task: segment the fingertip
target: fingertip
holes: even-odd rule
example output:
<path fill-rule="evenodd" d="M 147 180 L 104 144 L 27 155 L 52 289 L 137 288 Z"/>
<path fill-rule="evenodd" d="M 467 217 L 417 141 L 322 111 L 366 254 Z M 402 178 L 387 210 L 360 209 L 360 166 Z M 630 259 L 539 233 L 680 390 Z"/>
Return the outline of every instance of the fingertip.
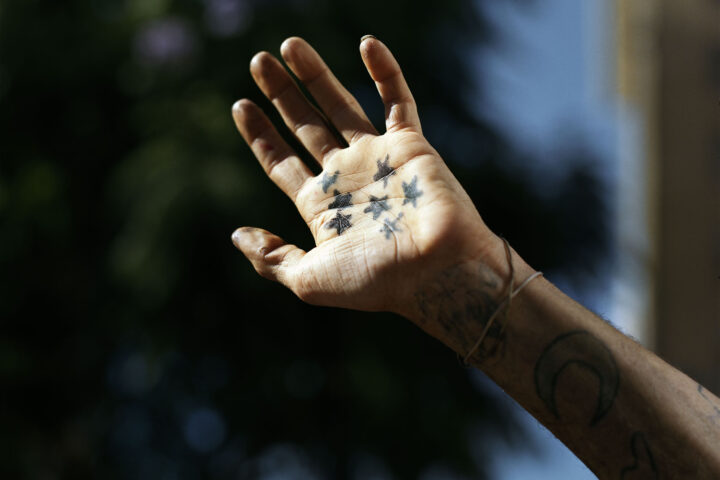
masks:
<path fill-rule="evenodd" d="M 242 227 L 236 229 L 231 235 L 231 240 L 234 246 L 239 250 L 241 250 L 241 246 L 243 237 L 248 230 L 250 230 L 250 227 Z"/>
<path fill-rule="evenodd" d="M 250 109 L 253 104 L 253 102 L 247 99 L 243 98 L 236 101 L 232 106 L 231 111 L 234 116 L 243 116 L 246 111 L 249 107 Z"/>
<path fill-rule="evenodd" d="M 399 67 L 388 47 L 382 42 L 376 38 L 371 37 L 364 40 L 360 45 L 360 50 L 361 56 L 371 76 L 374 81 L 382 81 L 396 72 Z"/>
<path fill-rule="evenodd" d="M 290 68 L 301 81 L 316 77 L 319 72 L 323 71 L 325 67 L 322 60 L 319 55 L 308 42 L 299 37 L 290 37 L 284 41 L 281 47 L 281 55 L 283 59 Z"/>
<path fill-rule="evenodd" d="M 253 71 L 255 67 L 259 64 L 261 56 L 266 52 L 263 51 L 255 53 L 252 57 L 249 63 L 250 70 Z"/>
<path fill-rule="evenodd" d="M 297 51 L 305 45 L 307 45 L 306 41 L 300 37 L 296 36 L 291 36 L 284 40 L 281 45 L 280 50 L 282 57 L 285 59 L 292 57 Z"/>
<path fill-rule="evenodd" d="M 266 51 L 260 51 L 253 56 L 250 62 L 250 72 L 254 75 L 260 73 L 268 68 L 271 64 L 274 59 L 273 55 Z"/>
<path fill-rule="evenodd" d="M 363 58 L 367 61 L 381 49 L 384 45 L 382 42 L 372 35 L 366 35 L 361 38 L 360 47 L 360 51 Z"/>
<path fill-rule="evenodd" d="M 270 122 L 260 108 L 255 103 L 248 99 L 241 99 L 234 104 L 232 108 L 232 116 L 237 128 L 245 140 L 250 145 L 271 126 Z"/>
<path fill-rule="evenodd" d="M 285 243 L 281 238 L 263 229 L 245 226 L 236 229 L 231 236 L 233 244 L 244 253 L 247 257 L 263 257 L 267 252 L 272 250 Z"/>
<path fill-rule="evenodd" d="M 231 108 L 231 111 L 233 114 L 240 111 L 242 107 L 242 99 L 235 102 L 234 102 Z"/>
<path fill-rule="evenodd" d="M 255 106 L 249 99 L 240 99 L 234 103 L 231 110 L 231 114 L 238 131 L 245 137 L 249 134 L 248 126 L 251 110 Z"/>

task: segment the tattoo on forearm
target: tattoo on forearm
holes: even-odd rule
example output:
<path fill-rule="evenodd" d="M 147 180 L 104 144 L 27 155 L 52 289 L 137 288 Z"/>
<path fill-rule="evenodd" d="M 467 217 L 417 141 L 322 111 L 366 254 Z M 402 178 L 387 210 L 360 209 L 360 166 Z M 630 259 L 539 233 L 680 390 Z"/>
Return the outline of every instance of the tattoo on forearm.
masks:
<path fill-rule="evenodd" d="M 337 235 L 341 235 L 345 230 L 349 229 L 353 225 L 350 221 L 351 215 L 343 215 L 339 209 L 334 217 L 326 224 L 325 229 L 336 229 Z"/>
<path fill-rule="evenodd" d="M 385 234 L 385 239 L 389 239 L 394 232 L 402 232 L 402 230 L 396 225 L 399 221 L 400 217 L 401 219 L 404 213 L 400 212 L 397 217 L 393 220 L 386 219 L 385 218 L 383 228 L 379 231 Z"/>
<path fill-rule="evenodd" d="M 613 356 L 609 350 L 602 342 L 586 331 L 573 331 L 556 337 L 544 350 L 537 361 L 534 374 L 537 394 L 554 416 L 560 420 L 560 413 L 557 408 L 555 396 L 558 379 L 567 367 L 573 365 L 579 366 L 593 373 L 598 378 L 598 400 L 594 414 L 590 421 L 590 425 L 594 425 L 606 415 L 612 406 L 619 387 L 619 371 Z"/>
<path fill-rule="evenodd" d="M 334 174 L 329 176 L 327 172 L 324 172 L 323 176 L 320 182 L 324 193 L 328 193 L 327 192 L 330 186 L 336 183 L 338 177 L 340 172 L 336 170 Z"/>
<path fill-rule="evenodd" d="M 351 201 L 352 195 L 351 193 L 342 194 L 335 188 L 334 193 L 335 199 L 329 204 L 328 209 L 341 209 L 353 205 Z"/>
<path fill-rule="evenodd" d="M 639 480 L 658 479 L 658 474 L 657 467 L 651 450 L 643 432 L 634 432 L 631 437 L 631 450 L 633 458 L 633 464 L 622 469 L 620 479 L 624 480 L 641 479 Z"/>
<path fill-rule="evenodd" d="M 418 190 L 417 185 L 417 176 L 414 176 L 410 183 L 402 182 L 402 187 L 404 194 L 404 199 L 402 205 L 404 205 L 408 203 L 412 203 L 413 207 L 417 208 L 416 199 L 421 196 L 425 192 Z"/>
<path fill-rule="evenodd" d="M 363 210 L 364 213 L 368 213 L 372 212 L 373 220 L 377 220 L 377 218 L 381 215 L 383 211 L 388 211 L 391 207 L 387 203 L 388 196 L 386 195 L 380 198 L 370 195 L 369 201 L 370 205 Z"/>
<path fill-rule="evenodd" d="M 379 158 L 376 162 L 378 171 L 374 174 L 373 179 L 375 181 L 383 180 L 383 188 L 387 187 L 387 183 L 390 176 L 396 174 L 395 169 L 389 166 L 389 154 L 387 154 L 384 161 L 381 161 Z"/>
<path fill-rule="evenodd" d="M 713 420 L 716 421 L 720 420 L 720 407 L 714 403 L 712 399 L 705 393 L 706 389 L 702 385 L 698 384 L 698 392 L 702 398 L 706 401 L 713 410 L 714 411 Z"/>

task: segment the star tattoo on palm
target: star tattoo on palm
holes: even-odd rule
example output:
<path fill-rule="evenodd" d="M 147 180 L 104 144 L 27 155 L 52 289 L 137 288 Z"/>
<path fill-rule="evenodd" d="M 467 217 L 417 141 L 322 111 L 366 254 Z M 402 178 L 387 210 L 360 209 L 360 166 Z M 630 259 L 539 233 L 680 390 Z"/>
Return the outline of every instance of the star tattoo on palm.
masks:
<path fill-rule="evenodd" d="M 334 191 L 335 198 L 333 202 L 329 204 L 328 209 L 340 209 L 351 206 L 353 205 L 351 201 L 352 195 L 351 193 L 341 194 L 336 188 Z"/>
<path fill-rule="evenodd" d="M 408 203 L 412 203 L 413 207 L 417 208 L 416 199 L 421 196 L 425 192 L 418 190 L 417 185 L 417 174 L 409 184 L 405 182 L 402 182 L 402 187 L 405 197 L 403 201 L 402 206 Z"/>
<path fill-rule="evenodd" d="M 329 176 L 327 172 L 323 172 L 323 176 L 320 182 L 324 193 L 327 193 L 328 189 L 332 185 L 336 182 L 340 172 L 336 170 L 334 174 Z"/>
<path fill-rule="evenodd" d="M 389 239 L 394 232 L 403 232 L 397 225 L 399 219 L 403 217 L 403 213 L 401 211 L 394 220 L 386 219 L 384 221 L 383 228 L 379 231 L 385 234 L 385 239 Z"/>
<path fill-rule="evenodd" d="M 338 235 L 340 235 L 352 226 L 350 219 L 353 215 L 344 215 L 338 210 L 333 218 L 326 224 L 325 229 L 336 229 Z"/>
<path fill-rule="evenodd" d="M 390 206 L 387 203 L 388 196 L 386 195 L 380 198 L 370 195 L 369 199 L 370 205 L 363 210 L 364 213 L 368 213 L 372 212 L 372 217 L 374 221 L 385 211 L 390 210 Z"/>
<path fill-rule="evenodd" d="M 383 188 L 387 187 L 387 183 L 390 176 L 396 174 L 395 169 L 389 166 L 389 155 L 390 154 L 386 155 L 384 162 L 379 159 L 376 161 L 377 165 L 377 171 L 373 177 L 373 180 L 376 181 L 383 180 Z"/>
<path fill-rule="evenodd" d="M 295 37 L 282 44 L 281 53 L 294 79 L 280 61 L 267 52 L 258 53 L 251 62 L 250 71 L 259 87 L 279 111 L 290 131 L 322 169 L 318 176 L 313 173 L 306 158 L 294 151 L 258 106 L 249 100 L 240 100 L 233 106 L 233 116 L 239 130 L 269 177 L 294 203 L 313 234 L 315 243 L 309 251 L 287 243 L 278 236 L 261 229 L 247 227 L 236 230 L 232 240 L 262 275 L 281 282 L 296 292 L 310 288 L 313 303 L 374 310 L 396 308 L 401 300 L 390 300 L 386 292 L 409 265 L 415 268 L 424 264 L 424 255 L 441 253 L 456 265 L 456 257 L 475 255 L 470 246 L 448 252 L 435 248 L 440 241 L 471 229 L 485 235 L 484 225 L 464 192 L 437 152 L 424 137 L 413 98 L 395 59 L 383 43 L 373 38 L 363 40 L 360 50 L 364 62 L 381 95 L 386 111 L 385 133 L 380 134 L 357 102 L 335 77 L 314 49 L 303 40 Z M 317 105 L 307 99 L 294 78 L 303 83 Z M 444 259 L 432 264 L 434 269 L 446 263 Z M 413 207 L 401 212 L 399 207 L 409 204 Z M 403 302 L 415 302 L 410 295 Z M 396 239 L 393 245 L 385 239 Z M 399 181 L 401 171 L 405 181 Z"/>

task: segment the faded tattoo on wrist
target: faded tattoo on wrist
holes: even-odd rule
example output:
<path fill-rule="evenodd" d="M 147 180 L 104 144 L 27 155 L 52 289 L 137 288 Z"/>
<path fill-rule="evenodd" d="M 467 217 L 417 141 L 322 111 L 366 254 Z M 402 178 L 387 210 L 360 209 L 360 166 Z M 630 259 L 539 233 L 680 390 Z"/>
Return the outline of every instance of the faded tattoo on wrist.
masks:
<path fill-rule="evenodd" d="M 435 279 L 425 284 L 425 287 L 414 295 L 419 314 L 417 323 L 432 335 L 444 341 L 458 353 L 468 352 L 472 348 L 474 340 L 484 328 L 489 317 L 499 307 L 495 297 L 499 291 L 500 279 L 490 268 L 478 261 L 468 264 L 459 264 L 441 271 Z M 496 322 L 491 327 L 486 336 L 495 340 L 494 342 L 484 342 L 473 356 L 474 360 L 481 361 L 493 354 L 502 341 L 504 335 L 501 322 Z"/>

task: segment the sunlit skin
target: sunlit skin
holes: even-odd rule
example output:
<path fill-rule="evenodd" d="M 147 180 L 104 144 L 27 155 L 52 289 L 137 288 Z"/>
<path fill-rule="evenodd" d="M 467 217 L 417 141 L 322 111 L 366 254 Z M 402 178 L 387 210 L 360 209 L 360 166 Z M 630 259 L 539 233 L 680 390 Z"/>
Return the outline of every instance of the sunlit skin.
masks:
<path fill-rule="evenodd" d="M 481 260 L 497 252 L 497 239 L 485 225 L 470 199 L 437 152 L 423 136 L 414 99 L 395 59 L 383 43 L 373 38 L 366 39 L 360 46 L 361 57 L 385 105 L 385 133 L 377 132 L 358 103 L 338 81 L 312 47 L 300 38 L 290 38 L 281 45 L 282 57 L 293 72 L 305 85 L 346 142 L 347 146 L 334 136 L 319 113 L 308 103 L 278 60 L 266 52 L 259 53 L 251 61 L 250 70 L 259 87 L 279 111 L 287 125 L 324 170 L 315 177 L 296 153 L 284 142 L 263 112 L 249 100 L 240 100 L 233 106 L 233 117 L 240 132 L 274 183 L 293 200 L 315 239 L 316 247 L 306 252 L 263 229 L 239 228 L 233 235 L 233 242 L 250 260 L 261 275 L 284 284 L 305 301 L 314 304 L 373 311 L 390 311 L 409 316 L 412 297 L 422 281 L 437 271 L 461 262 Z M 324 228 L 336 213 L 329 209 L 335 187 L 343 193 L 352 193 L 354 207 L 342 212 L 350 213 L 353 226 L 339 235 L 332 229 Z M 403 211 L 399 223 L 402 232 L 389 240 L 380 232 L 384 222 L 366 211 L 370 195 L 380 198 L 387 195 L 391 222 Z M 422 195 L 404 206 L 403 181 L 409 184 L 415 175 Z M 387 159 L 396 172 L 385 179 L 373 180 L 379 161 Z M 337 172 L 337 180 L 323 192 L 323 174 L 331 176 Z"/>
<path fill-rule="evenodd" d="M 307 252 L 260 228 L 242 227 L 231 238 L 262 276 L 286 285 L 304 302 L 369 311 L 391 311 L 406 317 L 482 370 L 563 442 L 601 479 L 720 478 L 720 399 L 565 295 L 530 267 L 485 225 L 473 203 L 437 153 L 423 136 L 415 103 L 398 65 L 386 46 L 376 38 L 364 38 L 360 45 L 361 56 L 385 106 L 385 133 L 377 133 L 356 101 L 336 79 L 318 55 L 303 39 L 289 38 L 280 47 L 284 61 L 315 98 L 323 114 L 310 105 L 278 60 L 265 51 L 252 58 L 250 70 L 257 84 L 274 105 L 289 128 L 324 170 L 317 177 L 283 140 L 263 112 L 249 100 L 239 100 L 232 108 L 236 125 L 271 180 L 292 199 L 313 234 L 317 246 Z M 509 303 L 508 292 L 526 279 L 532 279 Z M 335 137 L 325 122 L 332 123 L 344 141 Z M 494 326 L 488 319 L 502 310 Z"/>

